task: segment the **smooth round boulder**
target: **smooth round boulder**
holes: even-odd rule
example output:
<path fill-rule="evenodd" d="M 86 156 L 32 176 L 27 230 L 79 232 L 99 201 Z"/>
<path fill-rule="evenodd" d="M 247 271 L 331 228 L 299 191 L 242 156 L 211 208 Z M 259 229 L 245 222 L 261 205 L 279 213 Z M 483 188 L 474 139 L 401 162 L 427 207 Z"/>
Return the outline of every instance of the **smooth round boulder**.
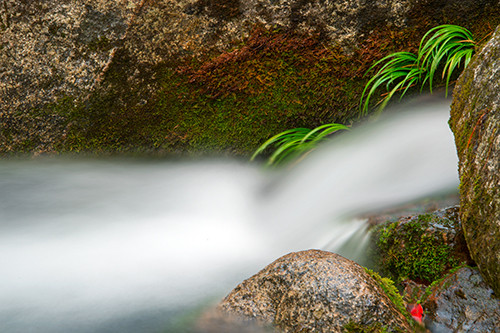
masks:
<path fill-rule="evenodd" d="M 218 311 L 225 315 L 232 315 L 245 321 L 257 323 L 263 326 L 273 326 L 283 332 L 341 332 L 348 325 L 365 328 L 384 327 L 389 331 L 412 331 L 404 315 L 399 312 L 380 286 L 362 267 L 354 262 L 334 253 L 316 250 L 309 250 L 288 254 L 278 259 L 250 278 L 238 285 L 218 306 Z"/>

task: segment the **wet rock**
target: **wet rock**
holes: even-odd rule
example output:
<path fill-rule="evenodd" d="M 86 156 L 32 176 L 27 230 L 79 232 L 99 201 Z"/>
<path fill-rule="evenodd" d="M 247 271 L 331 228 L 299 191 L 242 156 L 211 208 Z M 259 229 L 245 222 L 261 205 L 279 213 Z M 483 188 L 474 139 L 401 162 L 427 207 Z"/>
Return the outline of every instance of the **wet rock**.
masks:
<path fill-rule="evenodd" d="M 460 188 L 460 215 L 466 240 L 472 257 L 477 264 L 481 273 L 485 279 L 493 288 L 498 296 L 500 293 L 500 112 L 500 27 L 497 28 L 491 39 L 475 57 L 461 75 L 454 90 L 451 111 L 450 126 L 454 134 L 459 160 Z"/>
<path fill-rule="evenodd" d="M 494 297 L 493 290 L 486 284 L 477 270 L 469 267 L 464 267 L 443 279 L 440 283 L 433 285 L 430 289 L 430 295 L 424 300 L 423 305 L 426 313 L 426 317 L 425 321 L 428 328 L 433 332 L 445 333 L 450 332 L 500 332 L 500 303 L 499 299 Z"/>
<path fill-rule="evenodd" d="M 390 331 L 400 330 L 407 331 L 411 330 L 404 316 L 400 313 L 375 280 L 359 265 L 334 253 L 316 250 L 310 250 L 286 255 L 267 266 L 257 274 L 238 285 L 218 306 L 218 311 L 226 315 L 234 316 L 244 321 L 264 325 L 273 325 L 283 332 L 339 332 L 347 325 L 357 325 L 357 327 L 385 327 Z"/>

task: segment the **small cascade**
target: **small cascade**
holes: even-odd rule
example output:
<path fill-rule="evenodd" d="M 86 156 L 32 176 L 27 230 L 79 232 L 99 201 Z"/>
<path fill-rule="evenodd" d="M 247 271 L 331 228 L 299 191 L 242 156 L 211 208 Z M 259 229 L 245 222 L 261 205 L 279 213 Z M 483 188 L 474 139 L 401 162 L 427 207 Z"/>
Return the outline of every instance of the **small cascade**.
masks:
<path fill-rule="evenodd" d="M 453 191 L 458 185 L 456 156 L 451 133 L 447 125 L 449 101 L 423 98 L 373 122 L 339 135 L 329 144 L 319 148 L 295 167 L 285 171 L 266 171 L 257 166 L 239 162 L 214 160 L 199 162 L 84 160 L 59 158 L 46 160 L 1 160 L 0 168 L 0 331 L 11 332 L 162 332 L 207 303 L 221 298 L 237 284 L 277 258 L 289 252 L 311 248 L 318 248 L 337 252 L 353 260 L 362 261 L 367 226 L 364 220 L 356 218 L 361 214 L 445 191 Z"/>

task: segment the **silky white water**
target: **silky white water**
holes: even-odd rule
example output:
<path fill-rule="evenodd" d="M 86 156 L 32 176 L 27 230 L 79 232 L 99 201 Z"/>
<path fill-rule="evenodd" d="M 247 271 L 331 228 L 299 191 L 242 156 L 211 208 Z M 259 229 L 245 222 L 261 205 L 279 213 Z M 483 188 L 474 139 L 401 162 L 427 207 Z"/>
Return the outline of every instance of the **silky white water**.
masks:
<path fill-rule="evenodd" d="M 448 127 L 449 101 L 422 98 L 385 117 L 338 136 L 292 168 L 282 171 L 266 171 L 258 165 L 225 160 L 191 162 L 57 159 L 0 161 L 0 332 L 162 332 L 175 330 L 175 325 L 194 309 L 221 298 L 240 282 L 280 256 L 293 251 L 314 248 L 336 251 L 354 260 L 362 260 L 365 222 L 356 218 L 359 214 L 406 202 L 441 192 L 454 191 L 458 184 L 456 155 L 452 135 Z"/>

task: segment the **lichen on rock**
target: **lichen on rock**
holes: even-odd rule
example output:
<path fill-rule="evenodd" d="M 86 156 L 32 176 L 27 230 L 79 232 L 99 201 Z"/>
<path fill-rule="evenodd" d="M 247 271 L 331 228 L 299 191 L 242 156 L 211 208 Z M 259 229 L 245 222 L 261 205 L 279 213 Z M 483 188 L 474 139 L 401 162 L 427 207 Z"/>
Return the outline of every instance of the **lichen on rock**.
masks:
<path fill-rule="evenodd" d="M 460 215 L 466 240 L 472 257 L 477 264 L 481 273 L 485 279 L 493 288 L 496 294 L 500 296 L 500 93 L 500 25 L 491 39 L 475 57 L 461 75 L 454 90 L 451 111 L 450 126 L 454 134 L 459 160 L 460 190 Z"/>

